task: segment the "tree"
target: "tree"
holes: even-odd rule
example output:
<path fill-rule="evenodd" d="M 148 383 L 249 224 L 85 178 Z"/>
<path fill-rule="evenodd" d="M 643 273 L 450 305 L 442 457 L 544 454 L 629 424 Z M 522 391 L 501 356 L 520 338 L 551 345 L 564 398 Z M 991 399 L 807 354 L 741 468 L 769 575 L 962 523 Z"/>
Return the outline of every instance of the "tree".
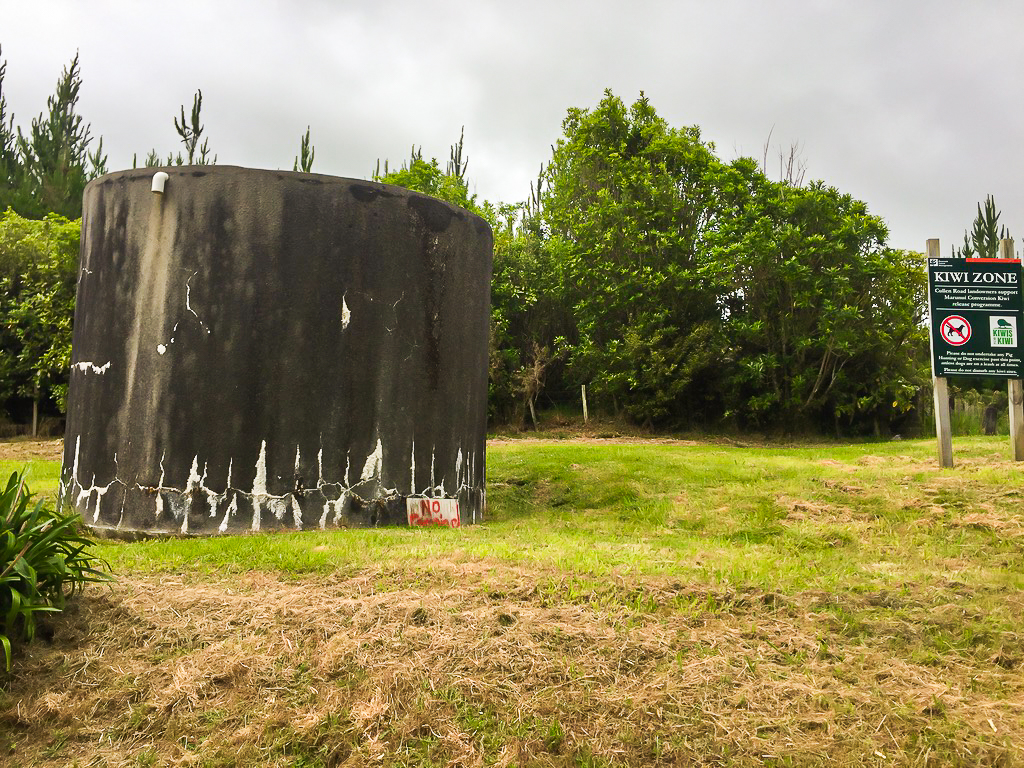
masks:
<path fill-rule="evenodd" d="M 47 101 L 47 113 L 33 120 L 27 137 L 18 129 L 17 145 L 22 165 L 22 184 L 15 201 L 15 208 L 24 215 L 37 218 L 51 212 L 73 219 L 81 216 L 82 194 L 86 183 L 104 170 L 105 162 L 101 144 L 95 153 L 89 154 L 90 127 L 76 111 L 81 85 L 79 58 L 76 53 L 69 67 L 65 68 L 54 93 Z M 92 168 L 87 170 L 87 163 L 92 160 Z"/>
<path fill-rule="evenodd" d="M 8 115 L 6 99 L 3 89 L 4 78 L 6 73 L 6 60 L 0 59 L 0 213 L 16 203 L 16 194 L 23 182 L 23 169 L 20 157 L 17 150 L 17 139 L 13 122 L 13 114 Z M 2 48 L 0 48 L 0 56 L 2 56 Z"/>
<path fill-rule="evenodd" d="M 528 411 L 536 427 L 536 405 L 539 397 L 553 378 L 560 384 L 560 368 L 575 339 L 575 326 L 564 293 L 564 281 L 544 229 L 541 206 L 544 172 L 543 166 L 529 199 L 522 203 L 500 206 L 491 223 L 494 234 L 493 270 L 491 289 L 491 324 L 489 404 L 492 416 L 498 420 L 522 424 Z"/>
<path fill-rule="evenodd" d="M 999 240 L 1011 238 L 1006 226 L 999 227 L 1000 212 L 996 209 L 993 195 L 987 195 L 983 209 L 982 204 L 978 204 L 977 214 L 971 232 L 965 231 L 963 247 L 954 249 L 954 258 L 997 258 L 999 254 Z"/>
<path fill-rule="evenodd" d="M 174 127 L 185 148 L 184 154 L 179 150 L 176 154 L 172 152 L 167 155 L 166 161 L 162 161 L 155 148 L 149 151 L 144 161 L 144 167 L 151 168 L 165 166 L 204 165 L 216 164 L 217 156 L 210 153 L 207 137 L 200 146 L 199 141 L 204 131 L 201 117 L 202 93 L 200 88 L 195 94 L 190 114 L 187 119 L 183 104 L 180 108 L 180 118 L 174 117 Z M 138 153 L 133 156 L 133 168 L 138 167 Z"/>
<path fill-rule="evenodd" d="M 482 208 L 476 204 L 475 195 L 470 195 L 464 174 L 468 163 L 468 158 L 463 160 L 463 138 L 461 134 L 459 141 L 451 147 L 451 158 L 445 171 L 442 170 L 437 159 L 424 160 L 422 148 L 412 147 L 409 160 L 403 163 L 399 170 L 390 170 L 388 160 L 384 161 L 383 172 L 379 160 L 372 176 L 374 181 L 395 185 L 433 196 L 476 213 L 481 213 Z"/>
<path fill-rule="evenodd" d="M 885 222 L 869 214 L 865 204 L 819 181 L 803 186 L 803 169 L 794 147 L 782 161 L 781 180 L 772 182 L 750 157 L 723 164 L 695 128 L 674 129 L 658 117 L 644 95 L 629 108 L 608 91 L 595 110 L 570 109 L 549 165 L 543 215 L 556 275 L 562 277 L 578 340 L 569 354 L 570 374 L 590 391 L 641 424 L 713 424 L 723 419 L 764 429 L 864 429 L 903 417 L 926 378 L 927 362 L 923 322 L 924 274 L 920 255 L 888 249 Z"/>
<path fill-rule="evenodd" d="M 926 338 L 923 325 L 924 273 L 920 255 L 887 249 L 885 222 L 869 214 L 865 204 L 817 180 L 804 188 L 788 181 L 771 182 L 750 163 L 735 163 L 737 196 L 714 237 L 715 259 L 730 268 L 729 291 L 724 298 L 723 324 L 731 346 L 726 358 L 731 366 L 727 396 L 728 413 L 747 426 L 826 430 L 845 417 L 846 423 L 894 417 L 907 410 L 923 380 L 921 362 L 925 362 Z"/>
<path fill-rule="evenodd" d="M 50 398 L 60 412 L 64 411 L 71 360 L 71 332 L 77 276 L 80 223 L 51 213 L 41 220 L 28 220 L 10 210 L 0 216 L 0 403 L 10 403 L 12 398 L 30 399 L 37 403 L 44 397 Z"/>
<path fill-rule="evenodd" d="M 315 154 L 315 149 L 310 142 L 310 129 L 307 125 L 307 131 L 301 140 L 300 155 L 296 157 L 293 169 L 295 171 L 300 171 L 308 174 L 311 170 Z"/>
<path fill-rule="evenodd" d="M 190 120 L 186 121 L 184 105 L 181 106 L 181 119 L 175 118 L 173 124 L 185 147 L 186 155 L 184 159 L 179 151 L 177 158 L 168 157 L 167 165 L 175 164 L 180 165 L 204 165 L 216 163 L 216 155 L 211 158 L 208 143 L 208 138 L 203 140 L 203 144 L 199 146 L 199 140 L 204 130 L 201 120 L 202 93 L 200 88 L 194 97 Z"/>
<path fill-rule="evenodd" d="M 701 418 L 717 388 L 711 386 L 721 354 L 720 318 L 713 280 L 707 280 L 703 241 L 718 215 L 714 181 L 720 165 L 696 127 L 674 129 L 658 116 L 643 94 L 629 109 L 608 90 L 595 110 L 571 109 L 563 124 L 564 137 L 555 145 L 547 173 L 548 186 L 544 198 L 544 218 L 566 281 L 565 289 L 580 338 L 569 359 L 575 381 L 587 383 L 589 391 L 642 423 L 685 422 Z"/>

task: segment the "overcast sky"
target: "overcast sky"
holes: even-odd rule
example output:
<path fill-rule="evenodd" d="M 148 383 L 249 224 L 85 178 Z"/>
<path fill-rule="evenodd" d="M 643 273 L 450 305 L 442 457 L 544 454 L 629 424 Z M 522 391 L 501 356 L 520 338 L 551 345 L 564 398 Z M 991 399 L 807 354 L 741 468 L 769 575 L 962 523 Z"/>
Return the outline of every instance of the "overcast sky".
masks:
<path fill-rule="evenodd" d="M 568 107 L 594 107 L 607 87 L 629 104 L 644 90 L 659 114 L 675 126 L 698 125 L 726 162 L 741 154 L 760 158 L 770 132 L 776 176 L 778 152 L 798 141 L 808 174 L 861 199 L 889 224 L 892 246 L 923 251 L 926 238 L 940 237 L 944 255 L 972 222 L 978 201 L 991 192 L 1021 250 L 1024 225 L 1024 3 L 1019 0 L 925 1 L 875 0 L 771 0 L 508 2 L 290 0 L 285 2 L 242 1 L 0 0 L 0 45 L 8 66 L 3 90 L 16 123 L 26 129 L 44 107 L 62 70 L 78 50 L 83 80 L 79 111 L 104 140 L 110 171 L 126 168 L 154 147 L 163 155 L 180 148 L 171 118 L 202 88 L 205 132 L 219 163 L 290 170 L 307 124 L 317 153 L 313 171 L 357 178 L 369 178 L 379 157 L 400 165 L 414 143 L 443 163 L 464 125 L 472 191 L 493 202 L 521 201 L 557 138 Z"/>

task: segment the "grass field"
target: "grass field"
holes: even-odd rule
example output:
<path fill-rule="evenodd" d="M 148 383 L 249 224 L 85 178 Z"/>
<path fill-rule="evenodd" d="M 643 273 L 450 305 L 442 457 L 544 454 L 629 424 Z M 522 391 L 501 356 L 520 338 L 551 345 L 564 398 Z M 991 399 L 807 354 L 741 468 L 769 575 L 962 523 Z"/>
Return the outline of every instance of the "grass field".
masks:
<path fill-rule="evenodd" d="M 0 757 L 18 765 L 573 765 L 1024 765 L 1024 467 L 1009 461 L 1007 438 L 958 438 L 954 471 L 936 469 L 934 440 L 852 445 L 573 439 L 491 440 L 488 450 L 488 523 L 455 531 L 387 529 L 98 545 L 120 581 L 111 588 L 93 587 L 50 625 L 47 637 L 21 650 L 0 700 Z M 34 487 L 52 493 L 59 465 L 39 454 L 0 452 L 0 472 L 30 461 Z"/>

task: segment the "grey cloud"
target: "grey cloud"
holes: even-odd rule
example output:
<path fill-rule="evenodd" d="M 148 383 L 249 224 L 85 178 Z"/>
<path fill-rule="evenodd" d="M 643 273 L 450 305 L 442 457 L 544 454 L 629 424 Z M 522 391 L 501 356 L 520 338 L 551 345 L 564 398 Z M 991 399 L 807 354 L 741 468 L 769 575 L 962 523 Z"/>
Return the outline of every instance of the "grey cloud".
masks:
<path fill-rule="evenodd" d="M 1015 2 L 831 2 L 735 0 L 731 2 L 479 2 L 475 3 L 387 1 L 365 5 L 329 2 L 181 2 L 169 7 L 115 0 L 86 4 L 63 0 L 40 4 L 9 4 L 0 41 L 9 64 L 5 92 L 21 126 L 41 111 L 61 69 L 78 49 L 83 69 L 82 113 L 104 137 L 113 169 L 130 165 L 133 153 L 176 148 L 171 116 L 202 87 L 206 128 L 221 163 L 289 169 L 307 124 L 317 150 L 315 171 L 365 178 L 379 157 L 399 164 L 414 143 L 442 161 L 464 124 L 472 181 L 479 196 L 496 201 L 521 200 L 557 138 L 567 107 L 595 105 L 607 86 L 629 103 L 644 90 L 660 114 L 675 125 L 699 124 L 725 161 L 740 153 L 759 157 L 770 130 L 776 149 L 800 141 L 810 175 L 858 196 L 889 223 L 894 246 L 922 250 L 927 237 L 940 236 L 944 250 L 962 237 L 980 197 L 994 192 L 1007 224 L 1024 238 L 1023 164 L 1016 139 L 1024 133 L 1017 83 L 1024 59 L 1018 31 L 1024 28 L 1024 7 Z"/>

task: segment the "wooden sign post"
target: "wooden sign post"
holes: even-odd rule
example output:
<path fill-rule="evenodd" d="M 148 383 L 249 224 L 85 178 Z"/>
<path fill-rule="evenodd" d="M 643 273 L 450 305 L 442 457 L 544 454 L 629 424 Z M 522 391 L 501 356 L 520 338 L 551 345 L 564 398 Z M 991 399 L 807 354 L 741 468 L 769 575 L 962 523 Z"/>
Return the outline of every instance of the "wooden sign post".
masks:
<path fill-rule="evenodd" d="M 936 368 L 933 354 L 932 357 L 934 409 L 939 455 L 939 466 L 943 468 L 953 468 L 952 438 L 947 379 L 943 376 L 936 375 Z M 929 239 L 926 244 L 928 261 L 940 258 L 939 239 Z M 934 309 L 931 305 L 931 294 L 929 290 L 929 317 L 933 316 Z M 930 345 L 933 350 L 936 342 L 932 337 Z"/>
<path fill-rule="evenodd" d="M 952 444 L 947 375 L 1008 378 L 1010 432 L 1013 457 L 1016 461 L 1024 460 L 1024 356 L 1021 334 L 1024 329 L 1024 304 L 1021 291 L 1021 262 L 1013 257 L 1013 239 L 1000 240 L 1000 258 L 941 258 L 938 239 L 928 239 L 927 244 L 929 325 L 936 427 L 940 467 L 953 467 Z"/>
<path fill-rule="evenodd" d="M 1008 389 L 1009 425 L 1013 457 L 1013 461 L 1024 461 L 1024 383 L 1020 377 L 1008 380 Z M 1004 259 L 1014 259 L 1014 244 L 1012 239 L 1001 239 L 1000 244 L 1000 257 Z M 1023 328 L 1018 332 L 1024 332 Z"/>

